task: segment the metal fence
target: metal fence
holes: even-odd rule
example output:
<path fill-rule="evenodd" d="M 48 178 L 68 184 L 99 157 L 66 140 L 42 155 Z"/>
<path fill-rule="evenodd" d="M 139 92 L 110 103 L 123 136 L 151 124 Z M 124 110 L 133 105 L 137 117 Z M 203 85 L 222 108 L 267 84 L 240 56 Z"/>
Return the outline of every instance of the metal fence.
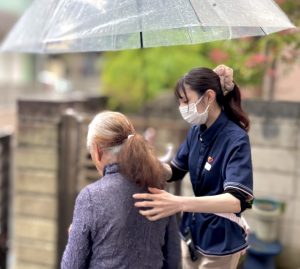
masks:
<path fill-rule="evenodd" d="M 11 134 L 0 134 L 0 269 L 6 269 L 7 256 L 8 250 L 9 220 L 10 199 L 11 169 L 11 154 L 12 156 L 11 149 Z"/>

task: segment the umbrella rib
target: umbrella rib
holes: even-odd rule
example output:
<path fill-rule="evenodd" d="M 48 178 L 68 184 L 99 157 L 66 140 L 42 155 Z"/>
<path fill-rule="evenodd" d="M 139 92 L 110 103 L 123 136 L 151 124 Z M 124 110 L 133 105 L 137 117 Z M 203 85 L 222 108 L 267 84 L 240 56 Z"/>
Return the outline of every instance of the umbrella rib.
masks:
<path fill-rule="evenodd" d="M 56 14 L 57 14 L 60 7 L 61 5 L 62 7 L 62 2 L 63 1 L 59 2 L 53 13 L 53 14 L 50 19 L 50 22 L 47 22 L 49 23 L 45 25 L 45 29 L 43 35 L 45 39 L 46 37 L 46 41 L 52 25 L 52 24 L 54 21 Z M 41 42 L 44 43 L 42 48 L 41 47 L 42 52 L 45 52 L 47 48 L 46 49 L 47 43 L 48 42 Z"/>
<path fill-rule="evenodd" d="M 191 1 L 192 0 L 189 0 L 189 2 L 195 14 L 198 21 L 199 21 L 201 28 L 203 26 L 202 23 L 202 22 L 199 17 Z"/>
<path fill-rule="evenodd" d="M 200 26 L 205 33 L 205 29 L 203 27 L 202 22 L 197 13 L 191 1 L 192 0 L 189 0 L 190 5 L 194 13 L 195 14 L 198 21 L 200 25 Z M 190 34 L 189 28 L 188 27 L 187 32 L 188 33 L 191 43 L 193 43 L 192 40 L 192 38 Z"/>
<path fill-rule="evenodd" d="M 260 27 L 262 31 L 264 34 L 264 35 L 268 35 L 267 34 L 264 30 L 263 27 Z"/>
<path fill-rule="evenodd" d="M 115 49 L 116 45 L 116 43 L 117 35 L 115 34 L 116 30 L 115 31 L 116 27 L 115 19 L 116 17 L 116 12 L 114 12 L 113 15 L 113 22 L 115 23 L 113 23 L 111 28 L 113 29 L 112 33 L 113 33 L 111 38 L 112 44 L 112 45 Z M 116 11 L 117 1 L 118 0 L 115 0 L 113 4 L 113 10 Z"/>

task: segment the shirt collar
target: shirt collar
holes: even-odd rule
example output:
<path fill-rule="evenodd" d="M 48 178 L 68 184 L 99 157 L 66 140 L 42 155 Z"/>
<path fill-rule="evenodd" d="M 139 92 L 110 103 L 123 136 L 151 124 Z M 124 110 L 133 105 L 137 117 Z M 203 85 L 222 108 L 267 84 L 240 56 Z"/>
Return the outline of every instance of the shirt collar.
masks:
<path fill-rule="evenodd" d="M 113 174 L 119 172 L 119 165 L 116 163 L 112 163 L 108 164 L 104 167 L 103 172 L 103 176 L 110 174 Z"/>
<path fill-rule="evenodd" d="M 208 128 L 207 129 L 205 125 L 201 125 L 199 128 L 200 133 L 199 134 L 199 139 L 202 143 L 209 144 L 210 142 L 214 140 L 217 135 L 224 127 L 228 121 L 228 118 L 224 111 L 221 111 L 220 115 L 218 117 L 212 125 Z"/>

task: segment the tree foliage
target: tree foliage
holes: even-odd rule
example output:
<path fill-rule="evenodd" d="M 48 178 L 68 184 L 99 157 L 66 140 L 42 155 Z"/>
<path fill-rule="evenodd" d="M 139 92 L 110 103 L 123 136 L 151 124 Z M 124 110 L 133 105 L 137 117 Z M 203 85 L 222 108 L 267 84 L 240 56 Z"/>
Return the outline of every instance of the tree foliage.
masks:
<path fill-rule="evenodd" d="M 114 107 L 121 106 L 128 110 L 135 110 L 146 101 L 153 98 L 161 91 L 173 88 L 178 79 L 191 68 L 201 65 L 208 66 L 210 62 L 205 56 L 200 54 L 198 46 L 184 46 L 180 47 L 168 47 L 154 48 L 139 50 L 132 50 L 117 52 L 109 52 L 104 55 L 104 59 L 102 73 L 102 89 L 104 93 L 112 96 L 110 104 Z"/>

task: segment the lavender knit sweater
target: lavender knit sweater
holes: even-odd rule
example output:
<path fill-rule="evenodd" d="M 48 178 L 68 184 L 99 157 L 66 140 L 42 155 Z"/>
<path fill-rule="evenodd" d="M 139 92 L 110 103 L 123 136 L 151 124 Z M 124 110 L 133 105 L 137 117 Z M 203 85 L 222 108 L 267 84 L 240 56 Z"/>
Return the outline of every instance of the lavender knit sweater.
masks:
<path fill-rule="evenodd" d="M 76 200 L 72 224 L 72 228 L 69 235 L 69 239 L 62 259 L 61 266 L 62 269 L 132 269 L 155 269 L 164 268 L 177 269 L 180 259 L 180 246 L 179 239 L 175 217 L 166 218 L 153 222 L 149 221 L 138 213 L 138 209 L 134 207 L 134 200 L 131 196 L 135 193 L 146 191 L 126 179 L 119 173 L 117 164 L 107 165 L 104 171 L 104 177 L 96 182 L 85 187 L 79 194 Z"/>

